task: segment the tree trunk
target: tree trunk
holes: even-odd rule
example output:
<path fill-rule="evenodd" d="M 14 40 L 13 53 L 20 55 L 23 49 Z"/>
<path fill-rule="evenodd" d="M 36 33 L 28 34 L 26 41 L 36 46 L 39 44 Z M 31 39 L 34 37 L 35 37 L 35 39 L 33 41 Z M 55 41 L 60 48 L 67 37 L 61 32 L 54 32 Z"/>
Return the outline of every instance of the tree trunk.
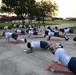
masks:
<path fill-rule="evenodd" d="M 40 17 L 38 17 L 38 23 L 40 23 Z"/>
<path fill-rule="evenodd" d="M 43 25 L 45 23 L 44 20 L 44 15 L 43 18 Z"/>
<path fill-rule="evenodd" d="M 22 24 L 23 26 L 25 22 L 24 21 L 24 16 L 22 16 Z"/>

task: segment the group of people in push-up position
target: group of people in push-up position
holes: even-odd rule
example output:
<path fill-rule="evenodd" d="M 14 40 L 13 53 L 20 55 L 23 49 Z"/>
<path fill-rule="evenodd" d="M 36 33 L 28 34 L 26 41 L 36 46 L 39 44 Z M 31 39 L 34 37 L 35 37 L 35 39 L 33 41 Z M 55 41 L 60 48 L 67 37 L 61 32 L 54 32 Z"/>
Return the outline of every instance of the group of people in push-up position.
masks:
<path fill-rule="evenodd" d="M 28 37 L 30 37 L 30 35 L 37 35 L 37 37 L 39 37 L 38 35 L 40 35 L 40 37 L 45 37 L 48 36 L 47 39 L 48 40 L 50 40 L 52 36 L 60 37 L 65 38 L 66 41 L 70 40 L 69 39 L 66 35 L 66 33 L 74 33 L 74 31 L 72 29 L 68 28 L 64 29 L 60 29 L 56 27 L 54 28 L 57 30 L 62 32 L 62 34 L 60 34 L 60 33 L 55 31 L 52 29 L 50 28 L 52 27 L 46 27 L 43 32 L 45 33 L 39 34 L 37 30 L 38 30 L 38 28 L 34 28 L 37 26 L 34 27 L 35 26 L 30 27 L 32 26 L 29 26 L 26 31 L 25 31 L 21 29 L 17 29 L 13 32 L 9 32 L 6 30 L 10 28 L 9 27 L 5 27 L 3 31 L 0 35 L 0 37 L 5 36 L 6 42 L 6 43 L 10 43 L 11 41 L 10 42 L 10 37 L 11 37 L 19 43 L 19 42 L 23 42 L 27 43 L 27 47 L 30 49 L 26 50 L 23 50 L 27 53 L 32 53 L 34 49 L 40 48 L 44 50 L 45 51 L 46 50 L 50 50 L 50 51 L 54 56 L 54 60 L 53 60 L 55 64 L 58 64 L 59 66 L 59 64 L 64 66 L 70 70 L 74 75 L 76 75 L 76 64 L 75 66 L 76 62 L 76 57 L 70 57 L 63 47 L 62 44 L 58 44 L 54 43 L 56 44 L 52 43 L 49 43 L 45 41 L 41 40 L 42 41 L 34 41 L 28 42 L 26 38 L 19 38 L 19 34 L 23 34 L 24 35 L 28 34 Z M 74 37 L 73 40 L 74 41 L 76 42 L 76 37 Z M 55 69 L 52 69 L 52 71 L 55 71 Z M 49 71 L 49 68 L 48 69 Z"/>
<path fill-rule="evenodd" d="M 28 41 L 27 46 L 29 49 L 30 50 L 23 50 L 27 53 L 32 53 L 34 48 L 36 50 L 38 48 L 44 49 L 45 50 L 43 51 L 48 50 L 54 55 L 54 61 L 53 59 L 54 65 L 59 65 L 63 67 L 61 68 L 65 67 L 66 68 L 74 74 L 72 75 L 76 75 L 76 64 L 75 66 L 76 62 L 76 57 L 70 57 L 69 55 L 61 44 L 51 43 L 49 43 L 45 41 L 41 41 L 35 42 L 37 41 L 31 41 L 33 42 L 29 42 Z M 50 70 L 53 71 L 53 72 L 57 69 L 53 68 L 50 69 L 50 64 L 46 70 Z"/>
<path fill-rule="evenodd" d="M 42 33 L 37 30 L 40 29 L 40 27 L 39 28 L 36 25 L 35 26 L 33 25 L 32 27 L 30 24 L 29 26 L 26 26 L 26 30 L 24 30 L 22 29 L 23 27 L 22 28 L 19 28 L 14 30 L 14 34 L 18 35 L 21 34 L 21 35 L 25 35 L 28 34 L 28 38 L 31 37 L 31 35 L 36 36 L 37 38 L 45 38 L 47 36 L 47 40 L 51 41 L 50 40 L 62 40 L 59 37 L 64 38 L 67 41 L 70 39 L 68 38 L 67 33 L 74 33 L 74 30 L 70 28 L 64 28 L 64 29 L 62 28 L 55 27 L 56 30 L 58 30 L 58 31 L 56 31 L 49 26 L 46 26 L 44 27 L 44 30 L 41 29 L 43 31 Z M 7 30 L 7 29 L 11 29 L 11 27 L 10 26 L 6 26 L 4 28 L 3 34 L 5 30 Z M 58 37 L 59 39 L 53 38 L 53 37 Z M 75 38 L 73 38 L 73 41 L 75 41 Z M 11 32 L 8 32 L 11 33 Z M 7 33 L 7 31 L 6 32 Z M 59 31 L 61 31 L 59 32 Z M 61 32 L 63 32 L 61 33 Z M 52 36 L 54 36 L 52 37 Z"/>

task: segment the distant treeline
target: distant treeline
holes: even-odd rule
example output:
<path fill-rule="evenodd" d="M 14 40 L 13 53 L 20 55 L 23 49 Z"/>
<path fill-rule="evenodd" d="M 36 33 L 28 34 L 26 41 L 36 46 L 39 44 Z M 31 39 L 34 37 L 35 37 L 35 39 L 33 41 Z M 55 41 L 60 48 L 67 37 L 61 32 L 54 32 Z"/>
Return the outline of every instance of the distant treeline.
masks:
<path fill-rule="evenodd" d="M 23 20 L 21 19 L 26 20 L 27 19 L 32 20 L 37 20 L 35 21 L 40 20 L 42 21 L 43 19 L 42 17 L 37 18 L 36 16 L 36 18 L 33 16 L 32 15 L 30 19 L 28 17 L 24 17 L 24 18 L 21 16 L 10 16 L 10 17 L 3 15 L 5 16 L 1 16 L 0 18 L 0 22 L 3 22 L 15 20 Z M 61 20 L 74 21 L 76 21 L 76 18 L 66 18 L 64 19 L 60 17 L 44 17 L 45 22 L 46 21 L 51 21 L 58 20 L 56 21 Z"/>
<path fill-rule="evenodd" d="M 64 20 L 72 21 L 76 21 L 76 18 L 67 18 Z"/>

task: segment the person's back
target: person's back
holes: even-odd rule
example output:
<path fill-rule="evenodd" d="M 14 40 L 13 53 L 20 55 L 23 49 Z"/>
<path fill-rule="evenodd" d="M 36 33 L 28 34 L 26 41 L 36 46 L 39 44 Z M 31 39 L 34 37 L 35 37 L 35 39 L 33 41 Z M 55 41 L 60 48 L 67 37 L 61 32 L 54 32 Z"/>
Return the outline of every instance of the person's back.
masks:
<path fill-rule="evenodd" d="M 8 38 L 12 36 L 12 33 L 10 32 L 6 32 L 5 35 L 6 38 Z"/>
<path fill-rule="evenodd" d="M 19 29 L 18 28 L 17 33 L 21 33 L 21 30 Z"/>
<path fill-rule="evenodd" d="M 31 45 L 33 48 L 40 48 L 40 40 L 39 42 L 33 41 L 32 40 Z"/>
<path fill-rule="evenodd" d="M 58 48 L 58 45 L 56 44 L 51 44 L 49 48 L 50 52 L 55 55 L 54 58 L 55 65 L 56 64 L 60 65 L 58 64 L 63 65 L 66 67 L 73 73 L 76 75 L 76 57 L 70 57 L 66 51 L 62 48 Z"/>
<path fill-rule="evenodd" d="M 19 28 L 22 28 L 22 25 L 19 25 Z"/>
<path fill-rule="evenodd" d="M 69 33 L 69 30 L 71 29 L 68 28 L 64 29 L 65 34 L 66 33 Z"/>
<path fill-rule="evenodd" d="M 10 29 L 12 28 L 9 26 L 4 26 L 4 28 L 5 30 Z"/>
<path fill-rule="evenodd" d="M 50 36 L 54 36 L 54 32 L 50 31 L 49 31 L 48 35 Z"/>
<path fill-rule="evenodd" d="M 31 35 L 33 35 L 33 31 L 29 30 L 28 33 Z"/>
<path fill-rule="evenodd" d="M 58 48 L 55 53 L 55 57 L 54 61 L 59 61 L 65 66 L 67 66 L 69 61 L 70 61 L 71 58 L 63 48 Z"/>

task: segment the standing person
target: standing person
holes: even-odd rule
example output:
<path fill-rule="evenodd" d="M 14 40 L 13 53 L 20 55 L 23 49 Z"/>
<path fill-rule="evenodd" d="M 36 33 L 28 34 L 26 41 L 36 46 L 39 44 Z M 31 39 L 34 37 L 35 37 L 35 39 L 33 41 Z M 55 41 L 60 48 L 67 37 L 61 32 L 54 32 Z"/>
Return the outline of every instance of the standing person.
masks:
<path fill-rule="evenodd" d="M 27 45 L 27 47 L 30 49 L 26 51 L 27 50 L 23 50 L 27 52 L 25 53 L 32 53 L 34 48 L 35 49 L 41 48 L 45 50 L 47 50 L 48 49 L 50 44 L 48 42 L 44 41 L 37 41 L 39 42 L 35 41 L 31 41 L 33 42 L 28 42 Z"/>
<path fill-rule="evenodd" d="M 57 44 L 51 44 L 51 47 L 50 45 L 49 49 L 52 54 L 54 54 L 54 62 L 59 65 L 60 64 L 61 66 L 61 64 L 68 68 L 70 71 L 76 75 L 76 57 L 70 57 L 66 51 L 62 48 L 59 48 Z"/>

